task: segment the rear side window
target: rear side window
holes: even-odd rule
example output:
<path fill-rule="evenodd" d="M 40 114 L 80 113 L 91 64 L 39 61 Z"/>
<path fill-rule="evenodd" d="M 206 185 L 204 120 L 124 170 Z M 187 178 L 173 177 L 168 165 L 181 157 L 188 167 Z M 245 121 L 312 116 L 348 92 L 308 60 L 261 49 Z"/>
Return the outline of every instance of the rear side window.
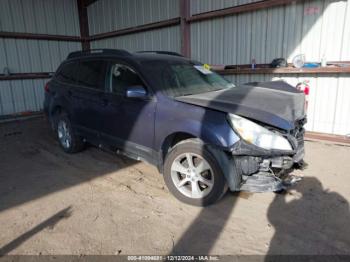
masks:
<path fill-rule="evenodd" d="M 67 84 L 75 84 L 76 80 L 76 75 L 77 63 L 67 63 L 69 64 L 64 64 L 57 74 L 56 77 L 57 80 Z"/>
<path fill-rule="evenodd" d="M 136 72 L 131 68 L 125 65 L 119 64 L 114 64 L 111 69 L 111 80 L 110 78 L 111 84 L 111 92 L 115 94 L 121 95 L 125 95 L 126 93 L 127 88 L 133 86 L 142 86 L 144 85 L 142 81 Z"/>
<path fill-rule="evenodd" d="M 97 89 L 102 90 L 104 90 L 105 86 L 106 62 L 104 61 L 83 61 L 79 63 L 78 69 L 76 73 L 77 77 L 77 84 L 85 87 Z"/>

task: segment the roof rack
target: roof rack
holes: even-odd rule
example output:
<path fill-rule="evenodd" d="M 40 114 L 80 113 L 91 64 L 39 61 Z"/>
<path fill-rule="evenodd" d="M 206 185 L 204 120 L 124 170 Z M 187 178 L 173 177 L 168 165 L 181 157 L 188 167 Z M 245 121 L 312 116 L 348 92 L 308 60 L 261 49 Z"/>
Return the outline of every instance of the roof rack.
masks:
<path fill-rule="evenodd" d="M 131 54 L 125 50 L 119 49 L 90 49 L 92 50 L 82 51 L 77 51 L 69 53 L 69 54 L 67 57 L 67 59 L 77 58 L 79 57 L 95 55 L 108 55 L 127 56 L 131 56 Z"/>
<path fill-rule="evenodd" d="M 162 54 L 176 56 L 183 57 L 182 55 L 176 52 L 166 51 L 139 51 L 135 53 L 151 53 Z"/>

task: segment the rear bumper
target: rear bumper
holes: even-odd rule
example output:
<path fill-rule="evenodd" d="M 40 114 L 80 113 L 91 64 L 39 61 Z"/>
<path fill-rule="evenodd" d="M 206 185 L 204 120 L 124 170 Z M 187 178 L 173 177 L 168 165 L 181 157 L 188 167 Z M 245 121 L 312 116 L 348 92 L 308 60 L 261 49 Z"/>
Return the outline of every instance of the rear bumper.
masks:
<path fill-rule="evenodd" d="M 45 93 L 45 98 L 43 104 L 43 111 L 48 118 L 49 116 L 49 112 L 50 98 L 49 94 Z"/>

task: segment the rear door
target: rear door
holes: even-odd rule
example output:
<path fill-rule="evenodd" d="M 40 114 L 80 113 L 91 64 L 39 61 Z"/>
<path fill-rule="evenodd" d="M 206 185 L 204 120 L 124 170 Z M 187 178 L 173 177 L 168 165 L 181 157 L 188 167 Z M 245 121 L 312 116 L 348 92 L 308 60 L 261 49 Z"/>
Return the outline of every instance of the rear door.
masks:
<path fill-rule="evenodd" d="M 75 108 L 75 102 L 73 94 L 77 91 L 76 80 L 76 72 L 78 68 L 78 62 L 74 61 L 72 62 L 67 62 L 62 65 L 58 70 L 54 78 L 50 83 L 50 89 L 54 92 L 50 93 L 54 96 L 54 102 L 51 107 L 58 105 L 64 108 L 64 109 L 69 115 L 71 121 L 74 126 L 76 121 Z M 52 108 L 49 109 L 52 110 Z"/>
<path fill-rule="evenodd" d="M 100 144 L 100 132 L 101 120 L 104 108 L 107 104 L 104 96 L 105 94 L 105 79 L 107 62 L 100 60 L 87 60 L 83 61 L 80 61 L 77 67 L 76 74 L 76 86 L 71 95 L 74 102 L 75 119 L 75 123 L 78 131 L 91 142 L 96 144 Z"/>
<path fill-rule="evenodd" d="M 102 120 L 102 135 L 107 143 L 115 146 L 127 152 L 140 157 L 151 163 L 153 159 L 154 126 L 156 102 L 152 96 L 145 83 L 137 72 L 127 64 L 120 62 L 111 62 L 108 69 L 107 78 L 107 92 L 106 99 L 108 100 Z M 127 98 L 126 93 L 127 89 L 132 86 L 143 86 L 149 94 L 149 98 L 143 99 Z"/>
<path fill-rule="evenodd" d="M 53 95 L 55 95 L 55 99 L 59 99 L 61 101 L 57 101 L 61 104 L 60 105 L 65 107 L 65 110 L 70 110 L 71 101 L 70 97 L 72 97 L 70 95 L 75 87 L 76 78 L 76 71 L 78 63 L 76 62 L 68 62 L 61 65 L 50 84 L 52 86 L 53 92 L 54 90 Z"/>

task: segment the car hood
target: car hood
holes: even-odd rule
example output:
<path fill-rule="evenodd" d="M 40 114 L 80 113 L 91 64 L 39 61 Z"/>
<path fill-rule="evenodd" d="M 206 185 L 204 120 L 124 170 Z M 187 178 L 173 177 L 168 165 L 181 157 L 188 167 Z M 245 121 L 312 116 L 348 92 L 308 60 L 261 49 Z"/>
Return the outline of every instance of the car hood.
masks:
<path fill-rule="evenodd" d="M 305 117 L 305 113 L 304 109 L 305 103 L 305 97 L 303 92 L 299 91 L 292 86 L 283 81 L 270 81 L 272 82 L 253 83 L 249 83 L 236 87 L 223 90 L 185 96 L 177 97 L 176 100 L 186 103 L 200 106 L 238 115 L 270 125 L 281 129 L 288 130 L 294 129 L 296 121 Z"/>

